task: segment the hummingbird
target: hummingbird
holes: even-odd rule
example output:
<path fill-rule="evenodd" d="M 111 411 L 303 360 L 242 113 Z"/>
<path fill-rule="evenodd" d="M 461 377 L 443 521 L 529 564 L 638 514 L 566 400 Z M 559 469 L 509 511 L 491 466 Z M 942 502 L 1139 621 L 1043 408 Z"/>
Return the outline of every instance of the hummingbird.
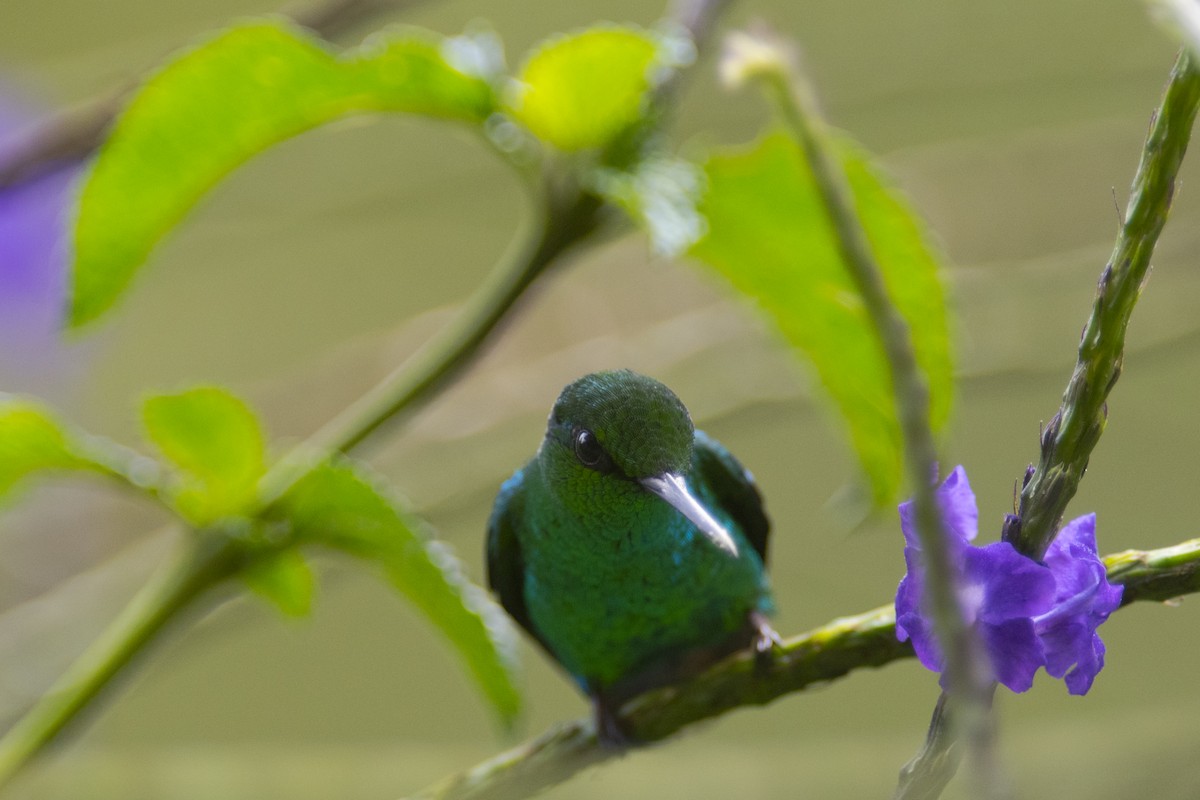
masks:
<path fill-rule="evenodd" d="M 501 486 L 489 520 L 486 547 L 488 583 L 504 608 L 571 677 L 592 702 L 597 736 L 608 745 L 629 743 L 617 717 L 623 703 L 640 693 L 688 677 L 733 651 L 752 645 L 761 663 L 780 640 L 766 620 L 775 610 L 766 569 L 769 522 L 752 476 L 722 445 L 696 428 L 682 401 L 664 384 L 628 369 L 587 374 L 563 389 L 549 415 L 545 435 L 535 456 Z"/>

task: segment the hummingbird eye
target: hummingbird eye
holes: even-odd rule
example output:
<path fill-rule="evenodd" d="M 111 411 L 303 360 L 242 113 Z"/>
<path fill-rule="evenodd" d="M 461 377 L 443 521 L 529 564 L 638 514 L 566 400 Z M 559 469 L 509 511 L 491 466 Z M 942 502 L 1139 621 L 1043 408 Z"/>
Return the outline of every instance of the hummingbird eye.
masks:
<path fill-rule="evenodd" d="M 590 430 L 582 428 L 574 431 L 574 451 L 577 458 L 583 466 L 599 471 L 609 471 L 612 466 L 611 460 L 596 437 Z"/>

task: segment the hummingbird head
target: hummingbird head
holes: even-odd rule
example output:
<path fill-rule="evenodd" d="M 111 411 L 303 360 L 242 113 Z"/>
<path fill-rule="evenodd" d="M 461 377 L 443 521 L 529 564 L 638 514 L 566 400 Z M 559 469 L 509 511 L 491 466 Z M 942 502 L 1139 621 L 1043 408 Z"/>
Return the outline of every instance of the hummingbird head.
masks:
<path fill-rule="evenodd" d="M 694 428 L 689 412 L 674 392 L 658 381 L 626 369 L 589 374 L 564 387 L 550 414 L 542 455 L 555 479 L 573 487 L 591 487 L 591 493 L 606 493 L 616 496 L 634 492 L 648 492 L 667 502 L 690 520 L 718 546 L 736 556 L 738 549 L 727 531 L 689 491 L 685 477 L 692 460 Z"/>
<path fill-rule="evenodd" d="M 628 370 L 592 373 L 573 382 L 562 391 L 551 413 L 548 434 L 568 445 L 573 456 L 584 468 L 633 480 L 667 472 L 683 473 L 687 469 L 692 457 L 694 427 L 686 407 L 668 387 L 653 379 Z"/>

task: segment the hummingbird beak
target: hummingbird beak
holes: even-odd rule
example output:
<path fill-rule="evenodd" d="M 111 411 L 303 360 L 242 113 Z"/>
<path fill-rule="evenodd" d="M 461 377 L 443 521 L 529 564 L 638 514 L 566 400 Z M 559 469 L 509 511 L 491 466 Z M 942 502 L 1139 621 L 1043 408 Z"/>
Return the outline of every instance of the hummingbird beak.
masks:
<path fill-rule="evenodd" d="M 681 513 L 694 524 L 718 547 L 736 557 L 739 551 L 732 537 L 723 525 L 715 519 L 689 491 L 682 476 L 674 473 L 663 474 L 639 479 L 639 483 L 645 488 L 665 501 Z"/>

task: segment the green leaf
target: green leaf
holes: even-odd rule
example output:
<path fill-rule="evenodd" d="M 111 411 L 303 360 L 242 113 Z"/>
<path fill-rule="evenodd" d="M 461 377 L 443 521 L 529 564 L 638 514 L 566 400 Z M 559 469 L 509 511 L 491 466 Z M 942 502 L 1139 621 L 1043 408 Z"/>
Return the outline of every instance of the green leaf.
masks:
<path fill-rule="evenodd" d="M 535 49 L 524 64 L 508 102 L 512 115 L 539 138 L 564 151 L 604 147 L 643 116 L 650 91 L 657 81 L 657 68 L 662 66 L 659 42 L 648 33 L 633 28 L 611 27 L 594 28 L 577 34 L 552 38 Z"/>
<path fill-rule="evenodd" d="M 775 323 L 787 341 L 807 356 L 848 426 L 851 440 L 870 483 L 873 500 L 879 507 L 895 500 L 901 477 L 901 437 L 889 372 L 882 348 L 842 262 L 802 152 L 786 135 L 773 133 L 744 152 L 714 156 L 706 165 L 709 188 L 702 207 L 710 229 L 692 253 L 716 269 L 736 290 L 753 299 Z M 910 327 L 917 359 L 930 384 L 932 425 L 939 429 L 947 420 L 954 391 L 945 296 L 938 274 L 938 261 L 928 245 L 921 224 L 898 193 L 879 176 L 865 154 L 851 141 L 840 139 L 829 144 L 847 175 L 859 214 L 885 278 L 891 298 Z"/>
<path fill-rule="evenodd" d="M 0 394 L 0 498 L 8 494 L 15 484 L 38 472 L 56 470 L 91 469 L 94 464 L 76 452 L 76 444 L 68 434 L 46 410 L 32 402 Z"/>
<path fill-rule="evenodd" d="M 302 554 L 297 549 L 288 549 L 266 555 L 250 562 L 241 574 L 243 579 L 254 592 L 271 602 L 285 615 L 296 617 L 306 616 L 310 613 L 315 585 L 313 574 Z"/>
<path fill-rule="evenodd" d="M 266 458 L 263 435 L 256 416 L 242 401 L 226 391 L 215 387 L 201 387 L 178 394 L 150 397 L 142 410 L 147 435 L 164 456 L 182 471 L 182 482 L 174 499 L 181 513 L 193 522 L 204 524 L 220 517 L 239 513 L 255 500 L 258 480 L 264 475 Z"/>
<path fill-rule="evenodd" d="M 83 185 L 75 231 L 75 256 L 69 324 L 75 327 L 97 318 L 115 302 L 158 240 L 221 178 L 252 156 L 285 139 L 347 115 L 373 111 L 406 112 L 479 124 L 493 111 L 494 101 L 490 80 L 453 69 L 443 56 L 444 41 L 433 34 L 409 29 L 375 37 L 338 57 L 302 30 L 279 23 L 256 22 L 235 27 L 175 58 L 145 82 L 118 118 Z"/>
<path fill-rule="evenodd" d="M 299 543 L 327 546 L 379 564 L 392 584 L 409 598 L 458 650 L 477 683 L 505 721 L 513 720 L 520 709 L 520 698 L 514 683 L 515 643 L 512 628 L 502 610 L 478 587 L 465 578 L 458 562 L 445 546 L 430 537 L 425 524 L 405 511 L 357 467 L 344 463 L 321 466 L 298 482 L 279 504 Z"/>

